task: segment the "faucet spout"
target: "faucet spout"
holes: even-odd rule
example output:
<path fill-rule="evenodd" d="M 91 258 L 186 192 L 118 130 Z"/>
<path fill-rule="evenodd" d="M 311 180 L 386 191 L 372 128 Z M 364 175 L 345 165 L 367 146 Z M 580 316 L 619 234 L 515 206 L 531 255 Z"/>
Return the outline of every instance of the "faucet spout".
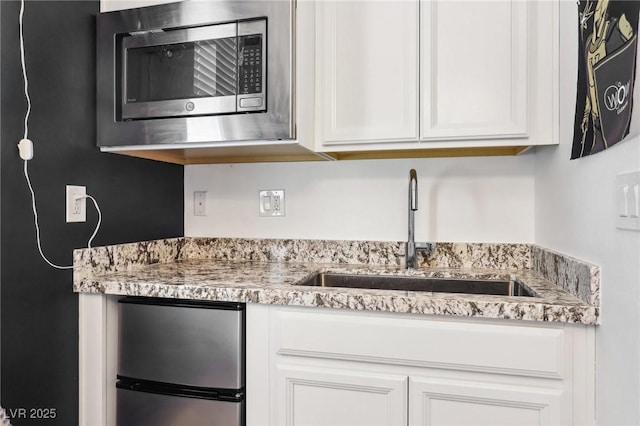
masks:
<path fill-rule="evenodd" d="M 417 199 L 417 174 L 414 168 L 410 170 L 409 194 L 409 210 L 410 212 L 418 210 Z"/>
<path fill-rule="evenodd" d="M 418 209 L 418 202 L 417 195 L 418 189 L 417 174 L 415 169 L 411 169 L 409 175 L 408 208 L 408 237 L 406 245 L 406 269 L 412 269 L 416 267 L 416 255 L 417 251 L 431 252 L 432 248 L 431 244 L 427 243 L 415 243 L 415 217 L 414 219 L 415 213 Z"/>

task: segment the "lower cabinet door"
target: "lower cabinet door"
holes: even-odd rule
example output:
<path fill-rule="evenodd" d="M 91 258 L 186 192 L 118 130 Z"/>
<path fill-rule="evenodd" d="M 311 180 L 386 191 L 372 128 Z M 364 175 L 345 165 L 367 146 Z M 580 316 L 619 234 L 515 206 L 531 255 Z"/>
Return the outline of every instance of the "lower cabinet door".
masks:
<path fill-rule="evenodd" d="M 275 424 L 290 426 L 376 426 L 388 425 L 399 426 L 407 424 L 407 398 L 408 380 L 407 376 L 376 374 L 347 370 L 316 368 L 304 366 L 278 366 L 277 371 L 278 377 L 276 399 L 277 410 Z"/>
<path fill-rule="evenodd" d="M 564 401 L 562 390 L 466 381 L 459 381 L 410 377 L 409 382 L 409 425 L 450 426 L 456 425 L 473 426 L 523 426 L 562 425 L 571 424 L 570 403 Z"/>

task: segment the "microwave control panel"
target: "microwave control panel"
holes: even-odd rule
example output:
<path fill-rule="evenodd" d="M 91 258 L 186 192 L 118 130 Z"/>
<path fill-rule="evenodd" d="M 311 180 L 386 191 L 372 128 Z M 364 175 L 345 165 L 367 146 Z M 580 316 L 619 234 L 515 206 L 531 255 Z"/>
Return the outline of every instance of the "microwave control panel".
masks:
<path fill-rule="evenodd" d="M 253 35 L 249 36 L 243 36 L 239 38 L 240 49 L 239 62 L 239 94 L 243 95 L 250 94 L 257 94 L 262 92 L 263 85 L 262 78 L 262 65 L 263 58 L 262 39 L 262 35 Z"/>

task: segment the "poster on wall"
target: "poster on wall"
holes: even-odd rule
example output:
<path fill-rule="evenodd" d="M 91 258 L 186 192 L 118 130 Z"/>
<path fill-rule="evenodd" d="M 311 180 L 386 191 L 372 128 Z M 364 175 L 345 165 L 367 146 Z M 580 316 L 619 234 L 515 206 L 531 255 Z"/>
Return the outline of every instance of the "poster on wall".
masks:
<path fill-rule="evenodd" d="M 603 151 L 630 136 L 640 133 L 637 121 L 638 111 L 634 112 L 633 106 L 636 73 L 638 66 L 638 23 L 640 11 L 640 1 L 630 0 L 579 0 L 578 5 L 579 31 L 579 51 L 578 84 L 572 153 L 571 160 Z"/>

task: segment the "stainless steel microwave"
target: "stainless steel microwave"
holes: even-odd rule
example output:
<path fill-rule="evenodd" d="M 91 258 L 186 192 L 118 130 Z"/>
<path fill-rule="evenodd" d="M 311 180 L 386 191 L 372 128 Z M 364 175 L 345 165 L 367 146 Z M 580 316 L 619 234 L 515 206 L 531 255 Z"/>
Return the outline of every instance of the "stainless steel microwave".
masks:
<path fill-rule="evenodd" d="M 175 3 L 103 13 L 97 17 L 97 106 L 98 146 L 149 145 L 295 139 L 294 96 L 294 38 L 295 4 L 290 0 L 189 0 Z"/>

